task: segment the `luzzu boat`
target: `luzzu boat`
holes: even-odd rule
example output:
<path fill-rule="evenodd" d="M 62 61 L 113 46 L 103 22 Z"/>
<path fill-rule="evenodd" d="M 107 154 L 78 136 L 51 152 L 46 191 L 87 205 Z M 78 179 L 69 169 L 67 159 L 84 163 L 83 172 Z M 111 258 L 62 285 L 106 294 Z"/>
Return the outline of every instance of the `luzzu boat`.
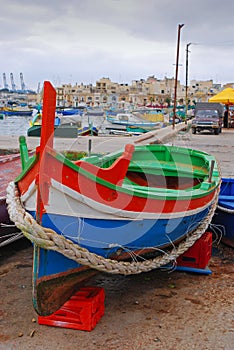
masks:
<path fill-rule="evenodd" d="M 234 248 L 234 230 L 233 226 L 234 220 L 234 178 L 222 178 L 222 181 L 216 211 L 212 219 L 212 223 L 214 226 L 211 225 L 211 229 L 213 229 L 216 233 L 219 232 L 221 233 L 221 240 L 226 244 L 233 248 Z M 218 227 L 218 232 L 217 230 Z"/>
<path fill-rule="evenodd" d="M 73 162 L 64 157 L 53 148 L 53 137 L 56 94 L 50 82 L 45 82 L 43 108 L 41 140 L 34 156 L 29 158 L 24 137 L 19 138 L 23 169 L 21 174 L 8 187 L 8 208 L 10 217 L 22 231 L 34 244 L 33 291 L 34 308 L 41 315 L 48 315 L 54 312 L 87 280 L 99 271 L 124 274 L 134 274 L 146 271 L 162 266 L 171 261 L 186 250 L 203 234 L 214 212 L 219 190 L 220 176 L 216 162 L 212 156 L 200 151 L 159 144 L 136 146 L 128 143 L 123 150 L 102 156 L 92 156 Z"/>
<path fill-rule="evenodd" d="M 31 116 L 33 112 L 34 111 L 27 106 L 18 106 L 16 107 L 4 107 L 2 111 L 2 113 L 8 116 Z"/>

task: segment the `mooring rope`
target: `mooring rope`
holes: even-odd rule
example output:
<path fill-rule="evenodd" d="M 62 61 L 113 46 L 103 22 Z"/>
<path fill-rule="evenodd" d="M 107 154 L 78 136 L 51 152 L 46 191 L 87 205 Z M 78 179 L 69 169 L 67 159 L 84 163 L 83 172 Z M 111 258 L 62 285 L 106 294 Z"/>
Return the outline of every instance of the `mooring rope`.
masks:
<path fill-rule="evenodd" d="M 38 246 L 45 249 L 56 251 L 73 260 L 82 265 L 88 266 L 99 271 L 114 274 L 121 274 L 126 275 L 137 274 L 164 266 L 175 260 L 192 246 L 206 231 L 214 214 L 217 205 L 219 189 L 218 190 L 206 217 L 192 233 L 186 236 L 186 237 L 177 247 L 173 246 L 171 250 L 152 259 L 148 260 L 127 262 L 108 259 L 94 253 L 89 252 L 87 249 L 81 247 L 75 243 L 61 235 L 57 234 L 54 230 L 43 227 L 37 223 L 35 219 L 27 212 L 26 212 L 21 203 L 17 186 L 12 181 L 8 186 L 6 199 L 8 207 L 8 211 L 10 218 L 28 239 Z"/>

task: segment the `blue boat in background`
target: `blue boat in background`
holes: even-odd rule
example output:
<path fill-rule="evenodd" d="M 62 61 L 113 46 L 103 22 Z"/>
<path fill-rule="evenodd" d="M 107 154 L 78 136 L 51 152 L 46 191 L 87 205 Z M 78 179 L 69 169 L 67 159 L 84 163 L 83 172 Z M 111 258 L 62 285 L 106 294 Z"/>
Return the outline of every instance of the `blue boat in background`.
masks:
<path fill-rule="evenodd" d="M 221 188 L 220 190 L 218 204 L 215 214 L 212 220 L 212 224 L 218 225 L 219 230 L 221 231 L 222 237 L 222 241 L 226 244 L 234 248 L 234 178 L 222 178 Z"/>
<path fill-rule="evenodd" d="M 4 107 L 1 111 L 1 113 L 7 116 L 32 116 L 33 110 L 31 109 L 27 106 L 15 106 L 17 107 L 11 106 L 13 107 Z"/>
<path fill-rule="evenodd" d="M 84 111 L 84 109 L 82 108 L 66 108 L 62 110 L 59 112 L 63 114 L 62 115 L 66 116 L 79 115 L 83 115 Z"/>

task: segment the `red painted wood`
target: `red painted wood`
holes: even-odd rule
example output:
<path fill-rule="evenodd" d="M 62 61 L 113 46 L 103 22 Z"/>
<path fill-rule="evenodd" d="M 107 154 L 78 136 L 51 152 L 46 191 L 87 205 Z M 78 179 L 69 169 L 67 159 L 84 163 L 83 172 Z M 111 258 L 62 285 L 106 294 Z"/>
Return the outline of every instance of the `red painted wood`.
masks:
<path fill-rule="evenodd" d="M 49 196 L 49 192 L 50 180 L 48 177 L 47 171 L 48 163 L 46 163 L 46 147 L 50 147 L 53 148 L 54 128 L 54 123 L 56 107 L 56 92 L 50 82 L 46 81 L 44 83 L 43 107 L 42 114 L 42 120 L 41 137 L 39 151 L 40 164 L 40 168 L 37 180 L 38 187 L 37 198 L 37 208 L 36 212 L 38 222 L 41 222 L 42 215 L 45 210 L 44 205 L 48 204 Z"/>
<path fill-rule="evenodd" d="M 117 209 L 140 212 L 159 213 L 181 212 L 196 209 L 206 205 L 213 199 L 215 192 L 200 198 L 181 200 L 182 199 L 175 200 L 161 199 L 146 198 L 118 191 L 113 188 L 105 186 L 83 175 L 78 170 L 76 171 L 57 160 L 53 154 L 53 150 L 45 153 L 45 163 L 50 165 L 46 167 L 47 175 L 47 180 L 51 178 L 81 194 L 99 203 L 107 205 Z M 18 184 L 20 191 L 22 194 L 26 192 L 29 185 L 38 175 L 41 171 L 38 162 Z M 41 200 L 45 205 L 48 201 L 47 192 L 42 192 Z M 97 172 L 100 169 L 96 167 Z"/>
<path fill-rule="evenodd" d="M 29 172 L 25 174 L 23 178 L 17 182 L 17 185 L 19 189 L 21 195 L 25 194 L 27 191 L 32 182 L 36 179 L 37 179 L 39 171 L 39 162 L 36 162 L 33 167 Z"/>
<path fill-rule="evenodd" d="M 85 176 L 63 164 L 56 159 L 51 154 L 47 153 L 47 163 L 51 165 L 47 168 L 48 176 L 79 193 L 98 202 L 112 207 L 118 209 L 141 212 L 160 213 L 181 212 L 189 210 L 196 209 L 205 205 L 211 201 L 215 193 L 210 193 L 210 194 L 200 198 L 181 200 L 175 200 L 161 199 L 157 199 L 141 197 L 121 192 L 103 185 Z"/>
<path fill-rule="evenodd" d="M 16 155 L 12 155 L 0 156 L 0 198 L 2 197 L 6 198 L 6 190 L 9 183 L 10 182 L 14 180 L 20 173 L 22 169 L 20 156 L 19 153 L 16 157 Z"/>
<path fill-rule="evenodd" d="M 41 140 L 40 142 L 40 151 L 43 152 L 46 146 L 53 148 L 54 125 L 56 106 L 56 92 L 50 82 L 46 81 L 45 80 L 44 85 L 43 103 L 42 116 Z"/>
<path fill-rule="evenodd" d="M 129 144 L 125 146 L 125 151 L 110 167 L 106 169 L 104 168 L 100 168 L 94 165 L 81 160 L 75 162 L 76 165 L 100 178 L 101 178 L 113 184 L 115 184 L 121 186 L 127 172 L 128 168 L 130 162 L 135 148 L 134 145 Z"/>

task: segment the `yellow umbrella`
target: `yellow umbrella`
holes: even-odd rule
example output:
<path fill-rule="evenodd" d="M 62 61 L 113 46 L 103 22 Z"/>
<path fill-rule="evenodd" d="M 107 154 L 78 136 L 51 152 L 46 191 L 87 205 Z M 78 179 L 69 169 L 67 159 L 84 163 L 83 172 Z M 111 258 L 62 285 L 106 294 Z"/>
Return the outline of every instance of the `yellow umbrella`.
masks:
<path fill-rule="evenodd" d="M 209 99 L 209 102 L 214 102 L 221 103 L 227 105 L 233 105 L 234 103 L 234 89 L 230 88 L 226 88 L 219 93 Z"/>
<path fill-rule="evenodd" d="M 225 127 L 229 127 L 230 123 L 230 118 L 229 107 L 230 105 L 234 105 L 234 89 L 230 88 L 226 88 L 219 93 L 209 99 L 209 102 L 214 102 L 221 103 L 225 105 L 226 105 L 226 109 L 227 109 L 224 116 L 224 125 Z"/>

